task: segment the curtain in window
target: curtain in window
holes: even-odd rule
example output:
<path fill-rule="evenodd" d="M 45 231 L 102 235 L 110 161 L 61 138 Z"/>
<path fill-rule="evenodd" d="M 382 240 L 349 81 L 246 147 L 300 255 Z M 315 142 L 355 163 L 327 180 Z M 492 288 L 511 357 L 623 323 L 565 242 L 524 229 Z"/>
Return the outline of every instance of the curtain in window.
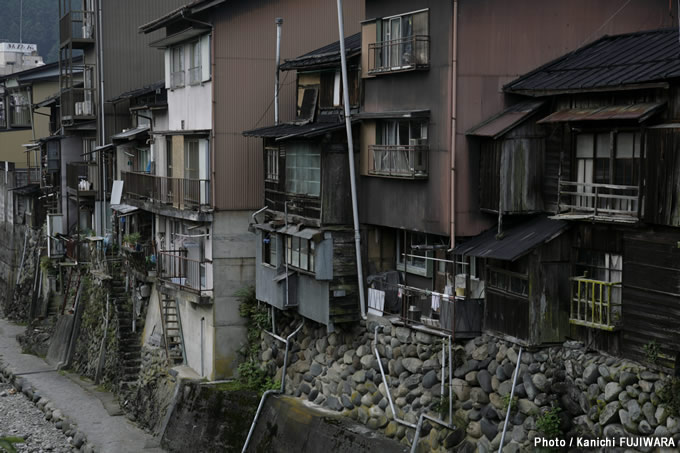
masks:
<path fill-rule="evenodd" d="M 314 196 L 320 196 L 320 153 L 317 147 L 313 145 L 305 143 L 297 143 L 287 148 L 286 155 L 286 192 Z"/>

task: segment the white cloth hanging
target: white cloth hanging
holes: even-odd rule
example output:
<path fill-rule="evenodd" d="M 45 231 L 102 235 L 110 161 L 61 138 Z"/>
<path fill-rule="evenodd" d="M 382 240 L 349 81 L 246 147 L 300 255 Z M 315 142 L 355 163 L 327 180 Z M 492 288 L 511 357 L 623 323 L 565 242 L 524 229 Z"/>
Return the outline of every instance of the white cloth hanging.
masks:
<path fill-rule="evenodd" d="M 438 311 L 440 306 L 440 295 L 435 293 L 432 293 L 431 303 L 431 307 L 433 311 Z"/>
<path fill-rule="evenodd" d="M 385 293 L 384 291 L 372 288 L 368 288 L 368 313 L 377 316 L 383 316 L 385 297 Z"/>

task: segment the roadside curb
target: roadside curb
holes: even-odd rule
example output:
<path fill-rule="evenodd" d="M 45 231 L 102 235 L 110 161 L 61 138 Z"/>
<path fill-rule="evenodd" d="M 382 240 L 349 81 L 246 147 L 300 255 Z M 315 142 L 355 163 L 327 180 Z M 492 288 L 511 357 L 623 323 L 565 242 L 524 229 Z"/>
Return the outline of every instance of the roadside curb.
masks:
<path fill-rule="evenodd" d="M 84 453 L 95 453 L 95 448 L 87 442 L 87 437 L 83 432 L 78 430 L 76 424 L 71 421 L 60 409 L 56 408 L 50 400 L 41 396 L 39 391 L 35 389 L 28 378 L 23 376 L 16 376 L 7 364 L 0 361 L 0 381 L 11 384 L 18 392 L 22 392 L 33 404 L 45 414 L 45 419 L 52 422 L 58 430 L 62 430 L 69 440 L 71 445 L 75 448 Z"/>

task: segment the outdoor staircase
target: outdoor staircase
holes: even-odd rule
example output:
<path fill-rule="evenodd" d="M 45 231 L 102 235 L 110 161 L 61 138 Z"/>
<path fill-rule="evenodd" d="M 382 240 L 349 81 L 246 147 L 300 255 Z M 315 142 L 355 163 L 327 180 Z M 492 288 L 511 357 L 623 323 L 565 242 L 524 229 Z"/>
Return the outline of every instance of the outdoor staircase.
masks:
<path fill-rule="evenodd" d="M 133 309 L 131 304 L 128 300 L 128 294 L 126 291 L 124 278 L 119 274 L 115 275 L 111 283 L 111 291 L 110 296 L 118 322 L 118 338 L 121 372 L 120 389 L 130 389 L 136 385 L 137 380 L 141 365 L 141 345 L 139 333 L 133 331 Z"/>
<path fill-rule="evenodd" d="M 168 360 L 171 366 L 182 364 L 185 362 L 184 353 L 184 344 L 180 317 L 176 300 L 165 295 L 162 295 L 160 308 L 161 314 L 165 346 Z"/>

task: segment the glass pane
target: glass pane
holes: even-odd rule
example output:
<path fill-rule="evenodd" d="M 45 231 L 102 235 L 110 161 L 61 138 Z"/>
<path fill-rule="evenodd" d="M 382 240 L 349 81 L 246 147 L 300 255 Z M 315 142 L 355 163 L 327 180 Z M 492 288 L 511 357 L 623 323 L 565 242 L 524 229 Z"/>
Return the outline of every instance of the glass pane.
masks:
<path fill-rule="evenodd" d="M 617 159 L 622 158 L 626 159 L 629 158 L 633 158 L 634 142 L 634 133 L 618 133 L 616 137 L 616 155 Z"/>
<path fill-rule="evenodd" d="M 601 133 L 597 134 L 597 138 L 596 157 L 599 158 L 610 158 L 610 138 L 611 138 L 609 133 Z"/>
<path fill-rule="evenodd" d="M 295 267 L 300 267 L 300 238 L 296 237 L 292 237 L 292 258 L 291 265 Z"/>
<path fill-rule="evenodd" d="M 593 158 L 593 134 L 580 134 L 577 136 L 576 153 L 576 158 Z"/>
<path fill-rule="evenodd" d="M 270 237 L 269 248 L 270 252 L 270 256 L 269 263 L 275 266 L 278 264 L 277 256 L 278 236 L 274 234 L 271 234 Z"/>
<path fill-rule="evenodd" d="M 390 49 L 390 62 L 392 67 L 398 67 L 400 64 L 400 60 L 401 52 L 400 48 L 399 39 L 401 36 L 401 18 L 395 18 L 390 20 L 390 32 L 391 36 Z"/>
<path fill-rule="evenodd" d="M 307 270 L 309 269 L 308 264 L 308 255 L 309 257 L 308 248 L 308 241 L 306 240 L 300 240 L 300 268 L 303 269 Z"/>

